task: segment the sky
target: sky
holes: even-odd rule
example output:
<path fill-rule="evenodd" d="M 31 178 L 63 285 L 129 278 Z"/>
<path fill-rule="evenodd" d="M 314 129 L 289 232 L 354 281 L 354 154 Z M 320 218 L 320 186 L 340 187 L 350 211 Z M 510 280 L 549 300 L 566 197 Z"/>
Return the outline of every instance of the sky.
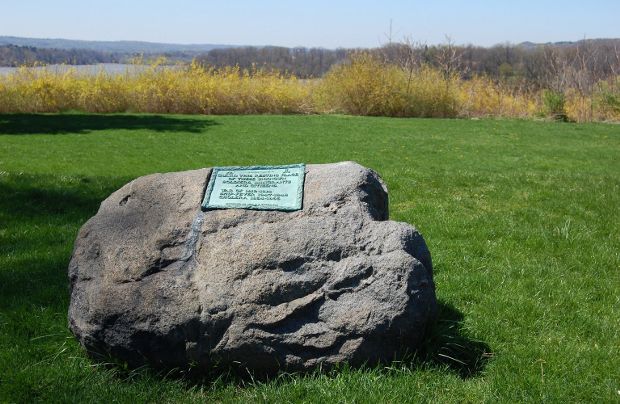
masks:
<path fill-rule="evenodd" d="M 503 43 L 572 41 L 587 38 L 620 38 L 620 0 L 537 0 L 502 1 L 464 0 L 410 1 L 324 0 L 289 1 L 271 0 L 205 0 L 133 0 L 80 1 L 76 0 L 0 0 L 0 35 L 40 38 L 58 38 L 96 40 L 133 40 L 172 43 L 208 43 L 212 44 L 298 46 L 331 48 L 344 47 L 376 47 L 390 41 L 410 40 L 431 45 L 445 42 L 448 36 L 454 43 L 487 46 Z"/>

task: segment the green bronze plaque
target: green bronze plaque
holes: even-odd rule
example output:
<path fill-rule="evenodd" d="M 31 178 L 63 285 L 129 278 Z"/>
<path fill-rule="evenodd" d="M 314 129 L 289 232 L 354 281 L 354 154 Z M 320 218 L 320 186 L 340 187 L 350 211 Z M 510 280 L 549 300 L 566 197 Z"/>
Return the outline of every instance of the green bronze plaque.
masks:
<path fill-rule="evenodd" d="M 305 164 L 295 164 L 293 165 L 270 166 L 230 167 L 215 167 L 211 174 L 202 205 L 203 209 L 245 209 L 294 211 L 302 208 L 303 192 L 305 169 Z"/>

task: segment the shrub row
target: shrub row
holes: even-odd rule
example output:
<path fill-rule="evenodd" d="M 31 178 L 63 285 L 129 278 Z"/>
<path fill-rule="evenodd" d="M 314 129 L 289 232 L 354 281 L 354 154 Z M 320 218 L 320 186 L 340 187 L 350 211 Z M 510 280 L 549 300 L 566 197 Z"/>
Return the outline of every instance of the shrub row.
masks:
<path fill-rule="evenodd" d="M 199 114 L 285 114 L 330 113 L 406 117 L 482 117 L 486 116 L 523 118 L 542 117 L 580 121 L 620 121 L 620 79 L 598 83 L 594 94 L 585 96 L 576 92 L 556 93 L 547 90 L 535 91 L 517 90 L 480 76 L 465 80 L 432 67 L 422 66 L 415 69 L 405 69 L 382 61 L 367 54 L 357 54 L 346 63 L 334 66 L 323 78 L 314 80 L 300 80 L 293 76 L 261 70 L 248 71 L 233 67 L 218 69 L 204 68 L 196 64 L 172 68 L 155 64 L 146 69 L 118 75 L 101 72 L 95 75 L 78 73 L 74 68 L 60 73 L 44 68 L 20 68 L 16 72 L 0 77 L 0 113 L 36 113 L 75 110 L 98 113 L 127 112 Z"/>
<path fill-rule="evenodd" d="M 69 110 L 78 110 L 97 113 L 127 112 L 206 114 L 297 113 L 310 112 L 309 98 L 311 86 L 301 83 L 294 77 L 287 77 L 275 73 L 242 71 L 235 67 L 214 70 L 192 65 L 187 68 L 167 68 L 155 64 L 144 71 L 115 75 L 108 74 L 102 71 L 97 75 L 79 74 L 73 69 L 60 74 L 47 69 L 21 68 L 14 73 L 0 79 L 0 112 L 59 112 Z"/>

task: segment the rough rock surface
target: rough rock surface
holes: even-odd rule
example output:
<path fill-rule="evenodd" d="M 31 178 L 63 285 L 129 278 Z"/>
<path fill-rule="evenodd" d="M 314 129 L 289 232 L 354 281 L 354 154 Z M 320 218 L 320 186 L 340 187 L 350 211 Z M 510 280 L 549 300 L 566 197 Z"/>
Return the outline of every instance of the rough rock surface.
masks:
<path fill-rule="evenodd" d="M 199 207 L 211 169 L 144 176 L 129 183 L 104 200 L 97 214 L 84 225 L 78 234 L 69 268 L 71 295 L 69 318 L 71 330 L 92 355 L 110 355 L 133 366 L 184 367 L 190 364 L 207 369 L 214 365 L 239 365 L 258 372 L 271 372 L 279 369 L 302 370 L 344 362 L 355 365 L 388 361 L 418 346 L 437 311 L 430 254 L 421 235 L 410 225 L 388 220 L 387 190 L 377 174 L 353 162 L 306 166 L 303 209 L 295 212 L 261 211 L 232 209 L 202 212 Z"/>

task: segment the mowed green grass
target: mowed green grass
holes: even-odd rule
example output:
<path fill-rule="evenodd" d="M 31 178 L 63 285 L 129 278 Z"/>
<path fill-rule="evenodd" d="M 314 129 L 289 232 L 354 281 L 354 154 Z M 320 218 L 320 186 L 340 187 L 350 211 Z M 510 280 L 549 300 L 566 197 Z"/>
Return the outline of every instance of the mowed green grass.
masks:
<path fill-rule="evenodd" d="M 147 401 L 190 402 L 218 401 L 399 402 L 620 402 L 620 125 L 593 124 L 583 125 L 524 121 L 482 120 L 478 121 L 399 119 L 338 116 L 237 116 L 67 115 L 0 115 L 0 402 L 64 401 L 123 402 Z M 68 286 L 66 270 L 76 232 L 109 194 L 136 176 L 209 166 L 331 162 L 354 160 L 379 172 L 389 187 L 391 219 L 415 224 L 423 234 L 432 253 L 441 312 L 437 327 L 417 360 L 381 368 L 356 370 L 346 368 L 307 375 L 282 375 L 268 382 L 226 377 L 203 380 L 106 367 L 89 360 L 67 329 Z"/>

